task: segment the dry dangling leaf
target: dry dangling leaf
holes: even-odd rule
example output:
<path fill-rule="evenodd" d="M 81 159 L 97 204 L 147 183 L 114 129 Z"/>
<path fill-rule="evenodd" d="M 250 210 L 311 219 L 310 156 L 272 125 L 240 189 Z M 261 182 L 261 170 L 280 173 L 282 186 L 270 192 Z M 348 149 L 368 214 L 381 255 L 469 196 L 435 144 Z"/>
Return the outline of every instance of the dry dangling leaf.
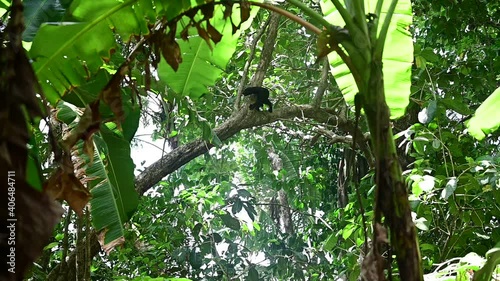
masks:
<path fill-rule="evenodd" d="M 212 18 L 214 13 L 214 3 L 212 2 L 213 3 L 209 3 L 202 6 L 201 9 L 202 13 L 204 16 L 203 20 L 208 20 Z"/>
<path fill-rule="evenodd" d="M 92 136 L 95 132 L 99 130 L 100 122 L 100 116 L 98 107 L 99 101 L 97 101 L 89 105 L 87 105 L 84 112 L 80 118 L 80 120 L 76 126 L 63 141 L 64 150 L 69 151 L 75 145 L 77 141 L 81 139 L 85 142 L 92 142 Z M 93 158 L 93 152 L 89 157 Z"/>
<path fill-rule="evenodd" d="M 206 23 L 207 25 L 207 31 L 209 34 L 213 42 L 216 44 L 221 41 L 222 37 L 222 34 L 216 29 L 207 21 Z"/>
<path fill-rule="evenodd" d="M 164 36 L 162 40 L 162 54 L 165 59 L 170 66 L 176 71 L 178 70 L 179 65 L 182 61 L 181 52 L 179 44 L 174 40 L 176 39 L 169 36 Z"/>
<path fill-rule="evenodd" d="M 121 123 L 124 119 L 124 115 L 122 98 L 121 89 L 121 83 L 126 74 L 129 72 L 129 67 L 128 62 L 124 62 L 120 67 L 106 86 L 100 93 L 100 98 L 108 105 L 115 116 L 115 122 L 120 130 L 121 128 Z"/>
<path fill-rule="evenodd" d="M 125 240 L 125 239 L 123 236 L 116 239 L 106 244 L 105 243 L 104 241 L 107 230 L 102 230 L 98 235 L 98 240 L 100 244 L 102 249 L 104 250 L 107 255 L 116 247 L 124 244 Z"/>
<path fill-rule="evenodd" d="M 213 50 L 211 43 L 210 37 L 206 30 L 201 27 L 200 23 L 196 23 L 198 24 L 195 24 L 197 30 L 200 37 L 203 38 L 211 50 Z"/>
<path fill-rule="evenodd" d="M 242 23 L 248 20 L 250 16 L 250 3 L 247 1 L 242 1 L 240 4 L 240 11 L 241 21 L 238 27 L 240 27 Z"/>
<path fill-rule="evenodd" d="M 91 198 L 91 194 L 74 174 L 74 167 L 69 154 L 65 154 L 60 167 L 54 172 L 44 186 L 44 191 L 51 197 L 56 200 L 65 200 L 69 205 L 78 215 L 82 215 L 83 209 L 87 204 Z"/>

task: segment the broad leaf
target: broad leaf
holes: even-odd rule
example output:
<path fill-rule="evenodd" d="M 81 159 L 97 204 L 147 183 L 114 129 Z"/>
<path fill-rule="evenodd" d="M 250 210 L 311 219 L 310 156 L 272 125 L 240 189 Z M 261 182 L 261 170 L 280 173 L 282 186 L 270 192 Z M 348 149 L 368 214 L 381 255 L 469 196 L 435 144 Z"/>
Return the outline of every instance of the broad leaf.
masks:
<path fill-rule="evenodd" d="M 113 0 L 93 1 L 81 0 L 73 3 L 71 7 L 72 15 L 82 22 L 75 22 L 43 25 L 37 33 L 30 51 L 30 55 L 34 61 L 33 66 L 47 98 L 51 103 L 55 103 L 65 92 L 73 87 L 81 85 L 88 76 L 96 72 L 103 63 L 102 58 L 110 58 L 110 50 L 116 47 L 115 36 L 111 28 L 126 41 L 133 34 L 147 33 L 145 16 L 136 14 L 136 10 L 145 11 L 147 15 L 152 13 L 152 4 L 147 5 L 148 1 L 134 1 L 120 2 Z M 132 4 L 136 6 L 134 10 Z"/>
<path fill-rule="evenodd" d="M 25 21 L 26 28 L 23 34 L 23 41 L 32 41 L 41 24 L 48 22 L 57 22 L 61 21 L 66 13 L 66 10 L 71 2 L 63 1 L 65 3 L 61 3 L 61 1 L 51 0 L 23 0 Z"/>
<path fill-rule="evenodd" d="M 409 31 L 409 26 L 412 21 L 411 0 L 400 0 L 398 3 L 389 28 L 384 49 L 383 58 L 383 66 L 385 97 L 391 113 L 391 118 L 394 119 L 401 117 L 404 113 L 409 101 L 411 81 L 411 70 L 413 59 L 413 44 L 411 35 Z M 331 72 L 334 76 L 338 85 L 342 92 L 346 101 L 351 104 L 354 104 L 354 97 L 358 90 L 355 82 L 347 66 L 343 62 L 336 52 L 332 52 L 328 56 L 330 63 L 332 67 Z M 334 25 L 341 26 L 345 25 L 339 13 L 330 0 L 322 0 L 320 3 L 323 12 L 327 20 Z M 365 0 L 364 3 L 368 13 L 373 12 L 377 2 L 376 0 Z M 384 1 L 380 22 L 384 22 L 385 14 L 391 1 Z M 383 25 L 380 23 L 379 28 Z"/>
<path fill-rule="evenodd" d="M 476 111 L 475 115 L 466 123 L 469 133 L 477 139 L 482 140 L 486 135 L 491 133 L 497 130 L 500 126 L 500 88 L 497 88 L 481 105 Z"/>
<path fill-rule="evenodd" d="M 106 230 L 104 241 L 106 244 L 123 236 L 124 234 L 123 224 L 130 219 L 138 204 L 138 196 L 134 188 L 134 165 L 130 156 L 130 146 L 128 142 L 115 131 L 110 130 L 107 126 L 101 125 L 100 138 L 96 136 L 94 139 L 96 149 L 96 153 L 93 164 L 86 169 L 87 175 L 92 180 L 90 183 L 93 197 L 91 201 L 91 208 L 94 227 L 99 230 Z"/>
<path fill-rule="evenodd" d="M 220 216 L 224 224 L 228 227 L 234 230 L 240 230 L 240 224 L 239 220 L 226 213 Z"/>
<path fill-rule="evenodd" d="M 34 61 L 33 66 L 39 80 L 46 96 L 50 103 L 54 103 L 58 101 L 66 91 L 73 87 L 82 85 L 89 76 L 90 73 L 94 73 L 103 63 L 101 58 L 109 58 L 109 50 L 115 46 L 115 39 L 110 29 L 103 23 L 95 25 L 82 23 L 75 23 L 67 25 L 43 25 L 37 34 L 30 50 L 30 55 Z"/>
<path fill-rule="evenodd" d="M 176 72 L 162 59 L 158 67 L 158 75 L 172 90 L 181 95 L 197 98 L 207 92 L 207 87 L 215 84 L 215 82 L 220 76 L 235 51 L 237 41 L 242 30 L 248 28 L 252 20 L 245 22 L 237 32 L 233 36 L 231 26 L 227 20 L 222 20 L 223 16 L 223 11 L 220 7 L 216 7 L 213 19 L 211 22 L 212 26 L 222 34 L 221 40 L 212 48 L 198 35 L 194 35 L 190 36 L 188 41 L 180 40 L 180 33 L 177 41 L 182 51 L 182 62 Z M 232 17 L 233 21 L 239 18 L 237 13 L 234 11 Z M 253 9 L 251 15 L 251 20 L 258 10 L 259 9 Z M 179 23 L 178 31 L 182 29 L 182 23 Z"/>

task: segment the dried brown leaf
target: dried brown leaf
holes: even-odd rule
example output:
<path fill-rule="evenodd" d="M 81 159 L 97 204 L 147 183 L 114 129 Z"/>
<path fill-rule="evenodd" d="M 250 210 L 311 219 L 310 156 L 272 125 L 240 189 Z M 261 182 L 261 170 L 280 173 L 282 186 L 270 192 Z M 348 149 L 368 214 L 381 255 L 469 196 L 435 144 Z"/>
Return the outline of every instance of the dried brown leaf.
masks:
<path fill-rule="evenodd" d="M 223 2 L 224 8 L 224 14 L 223 16 L 224 20 L 231 17 L 232 13 L 232 11 L 233 5 L 230 3 L 225 2 L 224 4 Z"/>
<path fill-rule="evenodd" d="M 182 31 L 181 30 L 180 37 L 185 41 L 189 40 L 188 39 L 189 33 L 189 29 L 191 26 L 189 23 L 187 26 L 186 25 Z"/>
<path fill-rule="evenodd" d="M 99 130 L 100 122 L 100 115 L 98 109 L 98 101 L 88 105 L 87 105 L 85 110 L 76 126 L 63 141 L 63 145 L 64 149 L 68 151 L 75 145 L 77 141 L 81 139 L 85 141 L 91 138 L 94 133 Z"/>
<path fill-rule="evenodd" d="M 210 37 L 206 30 L 201 27 L 200 23 L 197 23 L 196 26 L 199 36 L 203 38 L 206 42 L 210 49 L 213 50 L 212 45 L 211 47 L 211 42 Z"/>
<path fill-rule="evenodd" d="M 212 18 L 214 13 L 214 2 L 206 4 L 205 5 L 201 7 L 202 14 L 204 15 L 204 19 L 206 19 L 207 20 Z"/>
<path fill-rule="evenodd" d="M 249 19 L 250 15 L 250 3 L 247 1 L 242 1 L 240 4 L 240 13 L 241 21 L 238 27 L 242 25 L 241 24 Z"/>
<path fill-rule="evenodd" d="M 196 8 L 192 8 L 186 11 L 184 14 L 190 18 L 191 20 L 195 20 L 194 19 L 196 15 L 199 10 L 199 7 L 194 7 Z"/>
<path fill-rule="evenodd" d="M 33 262 L 39 257 L 42 252 L 44 246 L 46 246 L 52 236 L 53 237 L 54 226 L 58 223 L 64 211 L 60 204 L 43 192 L 36 190 L 30 186 L 20 177 L 16 173 L 16 191 L 15 195 L 16 203 L 16 207 L 15 216 L 16 222 L 7 222 L 8 208 L 2 208 L 1 216 L 6 226 L 15 225 L 16 236 L 15 245 L 15 261 L 10 264 L 15 270 L 14 274 L 8 273 L 6 265 L 4 271 L 0 273 L 0 280 L 24 280 L 23 275 L 28 268 L 33 266 Z M 6 255 L 11 253 L 12 245 L 7 244 L 7 233 L 2 231 L 5 239 L 0 239 L 0 251 Z M 7 198 L 7 188 L 3 188 L 0 197 Z"/>
<path fill-rule="evenodd" d="M 90 166 L 93 162 L 94 154 L 94 150 L 93 135 L 91 135 L 88 139 L 84 140 L 83 150 L 85 154 L 89 157 L 89 164 Z"/>
<path fill-rule="evenodd" d="M 209 34 L 213 42 L 216 44 L 221 41 L 222 37 L 222 34 L 212 26 L 208 20 L 206 21 L 207 27 L 207 31 Z"/>
<path fill-rule="evenodd" d="M 105 229 L 98 234 L 98 240 L 101 246 L 101 247 L 107 255 L 116 247 L 124 244 L 125 240 L 125 239 L 123 236 L 116 239 L 106 244 L 105 243 L 104 241 L 107 230 Z"/>
<path fill-rule="evenodd" d="M 122 99 L 121 88 L 121 83 L 124 77 L 129 71 L 129 66 L 126 62 L 120 66 L 120 67 L 116 73 L 114 74 L 112 78 L 105 87 L 100 94 L 100 98 L 108 105 L 115 116 L 115 121 L 119 129 L 121 129 L 121 123 L 124 119 L 123 103 Z"/>
<path fill-rule="evenodd" d="M 91 197 L 90 193 L 76 177 L 72 170 L 60 168 L 59 166 L 44 185 L 44 191 L 51 197 L 57 200 L 65 200 L 69 205 L 77 214 L 82 215 L 83 213 L 83 209 L 89 201 Z"/>
<path fill-rule="evenodd" d="M 162 42 L 162 54 L 165 59 L 170 66 L 175 70 L 173 71 L 177 71 L 179 65 L 182 61 L 181 53 L 179 44 L 174 39 L 168 38 L 170 37 L 164 36 Z"/>

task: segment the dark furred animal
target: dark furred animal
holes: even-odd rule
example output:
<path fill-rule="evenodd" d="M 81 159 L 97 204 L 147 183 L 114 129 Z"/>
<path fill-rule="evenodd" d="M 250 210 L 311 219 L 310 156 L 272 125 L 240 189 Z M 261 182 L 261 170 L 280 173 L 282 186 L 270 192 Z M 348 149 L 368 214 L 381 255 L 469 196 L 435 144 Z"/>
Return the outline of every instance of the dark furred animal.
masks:
<path fill-rule="evenodd" d="M 269 99 L 269 90 L 265 88 L 261 87 L 248 87 L 243 91 L 243 95 L 246 96 L 252 96 L 252 103 L 249 108 L 252 110 L 255 110 L 260 111 L 261 108 L 263 108 L 264 104 L 268 106 L 268 110 L 271 114 L 272 112 L 272 104 L 270 100 Z"/>

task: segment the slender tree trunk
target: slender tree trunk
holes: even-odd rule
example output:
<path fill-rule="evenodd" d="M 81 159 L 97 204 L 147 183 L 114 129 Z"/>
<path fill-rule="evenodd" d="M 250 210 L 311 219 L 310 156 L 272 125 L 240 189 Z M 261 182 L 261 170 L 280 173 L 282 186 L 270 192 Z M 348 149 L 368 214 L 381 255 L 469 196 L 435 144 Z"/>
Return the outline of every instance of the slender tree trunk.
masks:
<path fill-rule="evenodd" d="M 374 60 L 371 65 L 371 74 L 367 92 L 362 95 L 362 104 L 367 117 L 372 139 L 372 145 L 376 160 L 376 178 L 377 186 L 375 212 L 375 224 L 381 225 L 381 214 L 386 218 L 385 222 L 389 227 L 389 233 L 391 245 L 395 252 L 401 279 L 407 281 L 423 281 L 420 255 L 415 226 L 412 220 L 407 191 L 400 164 L 398 159 L 391 126 L 389 109 L 385 101 L 384 87 L 381 61 Z M 374 247 L 380 237 L 374 230 Z"/>

